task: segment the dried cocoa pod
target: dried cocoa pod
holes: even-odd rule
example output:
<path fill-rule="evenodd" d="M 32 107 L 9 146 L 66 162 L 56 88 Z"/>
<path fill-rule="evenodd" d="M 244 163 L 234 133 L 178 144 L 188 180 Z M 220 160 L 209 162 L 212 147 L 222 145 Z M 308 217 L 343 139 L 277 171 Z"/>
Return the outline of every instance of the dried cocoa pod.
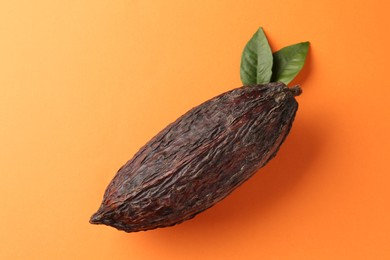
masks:
<path fill-rule="evenodd" d="M 224 198 L 273 158 L 289 132 L 293 122 L 298 106 L 294 97 L 301 93 L 299 86 L 289 88 L 284 84 L 279 82 L 252 86 L 246 86 L 232 90 L 211 99 L 192 109 L 161 131 L 136 153 L 134 157 L 121 168 L 106 189 L 101 207 L 90 219 L 90 223 L 108 225 L 127 232 L 133 232 L 171 226 L 192 218 L 197 214 L 209 208 Z"/>

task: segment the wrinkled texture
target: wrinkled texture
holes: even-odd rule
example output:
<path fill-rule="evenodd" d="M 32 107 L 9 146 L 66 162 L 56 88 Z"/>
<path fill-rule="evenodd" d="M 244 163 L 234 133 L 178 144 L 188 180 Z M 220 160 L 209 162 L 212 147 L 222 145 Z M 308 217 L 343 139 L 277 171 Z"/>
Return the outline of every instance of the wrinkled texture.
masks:
<path fill-rule="evenodd" d="M 96 224 L 105 224 L 127 232 L 132 232 L 170 226 L 192 218 L 224 198 L 273 158 L 287 135 L 292 125 L 298 106 L 294 96 L 300 94 L 300 87 L 288 88 L 282 83 L 271 83 L 263 85 L 246 86 L 224 93 L 192 109 L 161 131 L 136 153 L 134 157 L 121 168 L 107 188 L 100 208 L 92 217 L 90 222 Z"/>

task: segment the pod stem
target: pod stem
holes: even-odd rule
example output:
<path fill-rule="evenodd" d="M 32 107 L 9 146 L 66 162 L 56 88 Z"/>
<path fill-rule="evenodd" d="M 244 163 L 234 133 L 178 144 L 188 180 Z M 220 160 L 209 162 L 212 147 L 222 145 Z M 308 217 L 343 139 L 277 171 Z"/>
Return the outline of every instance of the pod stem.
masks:
<path fill-rule="evenodd" d="M 296 85 L 290 88 L 289 89 L 294 96 L 298 96 L 302 93 L 302 89 L 301 89 L 300 85 Z"/>

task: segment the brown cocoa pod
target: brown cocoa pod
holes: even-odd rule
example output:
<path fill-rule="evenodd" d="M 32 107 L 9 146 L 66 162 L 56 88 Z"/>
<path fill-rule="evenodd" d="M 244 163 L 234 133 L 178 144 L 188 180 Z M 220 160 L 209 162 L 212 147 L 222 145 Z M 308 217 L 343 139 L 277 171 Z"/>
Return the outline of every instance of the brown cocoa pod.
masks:
<path fill-rule="evenodd" d="M 100 209 L 90 218 L 90 223 L 108 225 L 127 232 L 133 232 L 171 226 L 192 218 L 197 214 L 209 208 L 224 198 L 240 185 L 248 179 L 274 156 L 290 131 L 298 106 L 294 97 L 301 93 L 299 86 L 288 88 L 284 83 L 277 83 L 240 87 L 215 97 L 192 109 L 162 130 L 135 154 L 117 173 L 107 188 Z"/>

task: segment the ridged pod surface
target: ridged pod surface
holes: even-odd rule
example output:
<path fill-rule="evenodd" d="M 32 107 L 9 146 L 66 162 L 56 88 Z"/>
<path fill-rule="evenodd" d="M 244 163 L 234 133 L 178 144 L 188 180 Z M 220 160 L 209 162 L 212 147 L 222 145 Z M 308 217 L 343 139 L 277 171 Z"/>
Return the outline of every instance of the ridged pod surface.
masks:
<path fill-rule="evenodd" d="M 273 157 L 288 134 L 293 122 L 298 106 L 294 96 L 300 95 L 301 89 L 297 86 L 289 89 L 285 84 L 279 82 L 237 88 L 215 97 L 192 109 L 162 130 L 135 154 L 117 173 L 107 188 L 100 208 L 91 218 L 90 222 L 94 224 L 105 224 L 127 232 L 133 232 L 147 230 L 174 225 L 192 218 L 197 214 L 207 209 L 230 194 L 233 190 L 247 180 Z"/>

